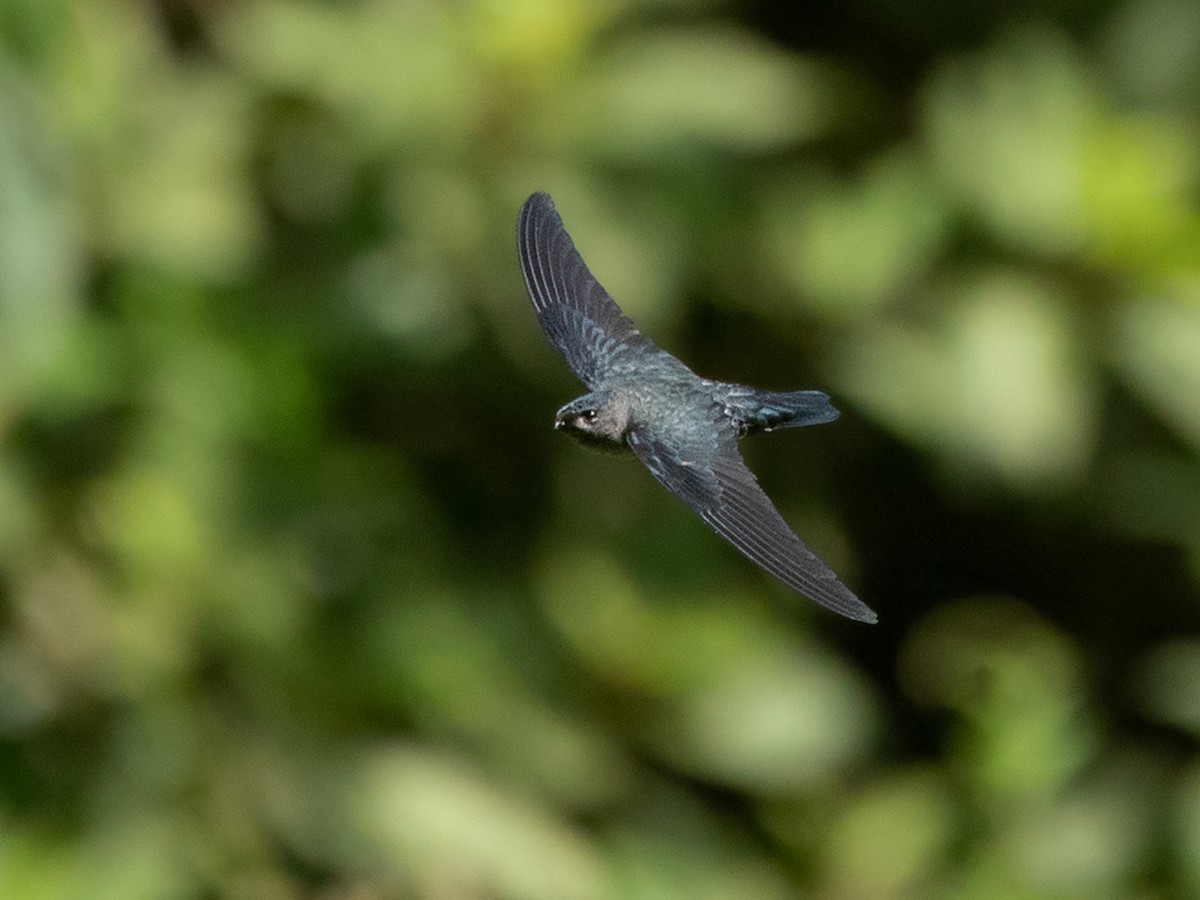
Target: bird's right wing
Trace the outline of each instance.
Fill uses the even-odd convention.
[[[784,521],[740,456],[732,429],[721,429],[718,424],[706,439],[682,450],[668,447],[643,430],[636,429],[626,438],[633,452],[661,483],[691,506],[707,524],[759,567],[816,602],[848,618],[870,623],[877,622],[877,615],[840,582],[833,571],[809,549]]]
[[[594,388],[603,377],[627,359],[645,355],[647,351],[668,356],[641,333],[589,271],[566,230],[548,194],[539,191],[528,198],[521,210],[517,227],[518,254],[523,277],[541,326],[548,340],[566,359],[573,372],[590,388]]]

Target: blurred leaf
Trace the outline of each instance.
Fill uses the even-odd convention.
[[[356,823],[375,852],[372,863],[422,891],[449,890],[470,895],[556,900],[606,896],[604,870],[594,850],[571,826],[524,798],[486,780],[468,764],[417,748],[398,746],[380,749],[365,761],[355,795],[346,798],[354,805]]]
[[[1170,810],[1171,844],[1170,850],[1172,859],[1180,868],[1184,889],[1188,891],[1200,890],[1200,769],[1194,761],[1187,769],[1176,777]]]
[[[696,142],[737,151],[759,151],[815,136],[827,125],[825,73],[819,65],[795,58],[747,33],[728,28],[683,31],[676,29],[638,34],[619,43],[601,59],[584,96],[590,129],[586,132],[587,144],[624,157],[678,149]]]
[[[1072,316],[1062,298],[1052,287],[1008,272],[984,272],[942,291],[953,296],[942,327],[933,329],[908,325],[872,326],[844,345],[833,372],[842,386],[889,426],[914,440],[930,443],[951,462],[970,471],[984,466],[1020,488],[1043,489],[1079,478],[1089,450],[1094,423],[1091,379],[1081,363]]]
[[[1044,893],[1080,896],[1124,896],[1138,876],[1137,862],[1144,849],[1153,823],[1148,811],[1148,784],[1133,785],[1138,772],[1111,767],[1102,778],[1092,778],[1077,786],[1051,808],[1019,825],[1005,843],[1014,867],[1032,889]]]
[[[1140,676],[1136,682],[1142,707],[1147,714],[1158,720],[1200,735],[1200,641],[1177,639],[1153,649],[1142,662]]]
[[[221,41],[242,68],[275,89],[307,97],[327,106],[350,131],[360,156],[394,143],[460,149],[469,136],[486,96],[486,82],[469,45],[461,11],[440,3],[418,2],[399,4],[378,0],[332,6],[320,3],[257,0],[236,6],[222,23]]]
[[[707,682],[754,653],[779,648],[779,636],[747,611],[727,608],[715,597],[651,596],[624,577],[610,561],[589,554],[561,552],[543,575],[541,592],[548,615],[583,658],[616,683],[657,694],[675,695]]]
[[[1183,302],[1169,303],[1146,299],[1126,305],[1118,311],[1115,321],[1115,355],[1122,374],[1149,403],[1153,409],[1195,446],[1200,448],[1200,367],[1196,363],[1200,348],[1200,305],[1188,297]]]
[[[379,693],[392,702],[407,694],[414,718],[434,732],[452,733],[467,740],[512,775],[551,794],[558,802],[587,807],[609,803],[630,789],[631,762],[606,734],[577,715],[555,710],[518,674],[522,660],[511,659],[493,635],[480,626],[455,598],[435,595],[427,597],[410,596],[373,620],[364,664],[382,681]]]
[[[1185,113],[1193,111],[1200,94],[1200,80],[1193,64],[1200,50],[1200,26],[1189,0],[1141,0],[1115,7],[1105,29],[1103,47],[1106,67],[1125,95],[1145,103],[1175,108]]]
[[[751,842],[739,839],[711,812],[657,786],[641,792],[641,802],[633,811],[633,824],[624,826],[606,841],[612,857],[614,895],[633,900],[720,900],[734,896],[751,896],[765,900],[783,900],[796,896],[782,867],[762,854]]]
[[[80,293],[84,267],[79,226],[79,212],[69,176],[67,148],[52,133],[50,118],[41,106],[47,101],[44,86],[31,84],[0,51],[0,437],[13,404],[45,388],[63,354],[67,352],[82,309]]]
[[[247,189],[249,137],[246,126],[250,99],[236,80],[212,66],[173,67],[161,43],[134,8],[115,3],[75,4],[70,44],[64,48],[59,97],[90,184],[87,213],[91,240],[109,254],[152,264],[185,275],[227,281],[253,258],[261,228],[258,209]]]
[[[1090,76],[1076,50],[1058,34],[1026,27],[1017,30],[978,60],[955,59],[942,63],[924,98],[924,124],[935,163],[970,211],[978,215],[1005,243],[1038,253],[1063,253],[1079,249],[1083,234],[1082,167],[1086,136],[1095,114]]]
[[[1095,515],[1114,533],[1128,535],[1139,540],[1160,543],[1192,540],[1200,523],[1200,469],[1192,458],[1181,453],[1124,451],[1116,453],[1099,464],[1092,480]]]
[[[837,897],[902,897],[919,895],[948,861],[948,855],[960,814],[955,808],[951,792],[936,770],[896,772],[885,780],[872,785],[847,805],[832,830],[824,863],[829,895]]]
[[[780,657],[767,653],[722,668],[720,680],[685,693],[664,711],[663,719],[649,728],[650,737],[657,750],[680,766],[701,776],[764,796],[803,791],[837,776],[864,755],[873,738],[874,707],[869,693],[848,668],[813,645]]]
[[[920,702],[948,707],[961,717],[957,743],[960,762],[975,780],[973,786],[994,816],[1019,816],[1025,805],[1055,795],[1095,753],[1095,734],[1080,721],[1079,656],[1068,638],[1053,629],[1025,605],[1007,601],[960,603],[929,615],[908,639],[901,660],[901,672],[908,692]]]
[[[935,184],[913,159],[898,154],[881,160],[856,183],[844,184],[838,182],[798,186],[794,191],[780,191],[769,200],[768,252],[814,313],[833,320],[858,319],[876,313],[919,277],[948,236],[948,212]]]
[[[1089,143],[1084,172],[1084,191],[1091,251],[1105,264],[1115,263],[1169,273],[1180,268],[1193,273],[1200,264],[1197,242],[1200,238],[1200,215],[1193,198],[1200,166],[1191,134],[1171,120],[1146,118],[1129,121],[1116,120],[1097,125]]]

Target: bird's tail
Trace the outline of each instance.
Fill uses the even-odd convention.
[[[812,390],[777,392],[738,386],[731,391],[727,401],[730,410],[741,431],[746,433],[826,423],[838,418],[839,414],[825,393]]]

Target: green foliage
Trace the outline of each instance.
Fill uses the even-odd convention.
[[[29,898],[646,898],[1142,898],[1200,893],[1200,648],[1195,639],[1200,560],[1200,19],[1184,0],[1125,0],[1063,20],[979,17],[968,48],[954,8],[926,3],[920,24],[881,2],[806,18],[736,5],[576,0],[244,0],[13,0],[0,6],[0,896]],[[745,449],[787,518],[881,615],[875,630],[834,620],[741,561],[629,460],[588,456],[550,431],[551,413],[578,389],[540,335],[517,274],[512,226],[523,198],[548,189],[596,274],[651,335],[708,376],[831,392],[844,415],[837,425],[754,440]]]

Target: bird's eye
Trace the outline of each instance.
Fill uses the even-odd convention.
[[[588,409],[582,414],[585,421],[590,422],[594,422],[597,416],[596,410],[592,409]]]

